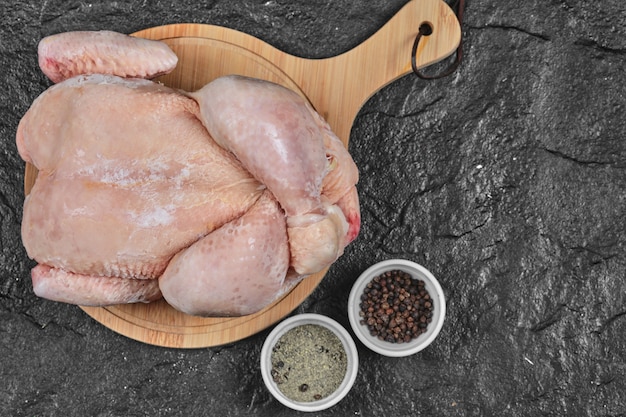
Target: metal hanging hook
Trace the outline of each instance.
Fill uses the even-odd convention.
[[[417,68],[416,59],[416,54],[420,41],[422,37],[431,35],[433,30],[430,24],[424,23],[419,27],[418,33],[413,44],[411,56],[411,63],[413,71],[419,78],[427,80],[439,79],[447,76],[453,73],[461,63],[463,55],[462,40],[462,32],[461,35],[461,39],[455,53],[456,57],[454,61],[447,69],[440,73],[435,75],[425,75]],[[451,7],[456,15],[462,30],[463,18],[465,4],[465,0],[456,0]]]

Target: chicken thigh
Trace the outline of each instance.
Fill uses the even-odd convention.
[[[19,124],[16,139],[21,158],[39,168],[38,177],[24,204],[22,239],[28,255],[39,263],[31,273],[35,293],[42,297],[76,304],[97,306],[134,302],[149,302],[162,297],[176,309],[195,316],[249,315],[269,305],[304,277],[330,266],[359,232],[360,218],[357,191],[358,170],[341,142],[308,103],[292,91],[272,83],[235,76],[220,77],[195,93],[182,92],[142,78],[169,72],[175,67],[177,58],[163,43],[138,39],[111,32],[70,32],[43,39],[39,47],[40,68],[56,83],[35,100]]]

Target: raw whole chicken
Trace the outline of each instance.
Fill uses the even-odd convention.
[[[356,186],[359,172],[342,143],[309,104],[293,91],[269,82],[238,76],[219,77],[196,92],[182,92],[148,80],[174,70],[178,58],[164,43],[105,31],[97,32],[69,32],[44,38],[39,45],[39,67],[55,84],[37,98],[19,124],[16,139],[20,156],[39,170],[38,177],[23,206],[22,239],[28,255],[38,263],[31,274],[34,291],[39,296],[58,301],[91,306],[152,301],[163,298],[178,311],[199,316],[239,316],[257,312],[281,297],[302,279],[331,265],[360,231],[360,214]]]

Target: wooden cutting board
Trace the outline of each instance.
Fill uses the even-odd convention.
[[[158,79],[165,84],[192,92],[219,76],[229,74],[237,74],[264,79],[287,86],[307,98],[347,146],[352,125],[358,111],[368,98],[385,85],[411,72],[411,49],[420,25],[427,22],[434,32],[421,40],[416,56],[417,67],[422,68],[453,54],[460,41],[461,28],[452,10],[441,0],[413,0],[406,5],[386,24],[366,41],[346,53],[326,59],[304,59],[287,54],[256,38],[234,30],[216,26],[199,24],[176,24],[146,29],[132,35],[140,37],[161,40],[168,44],[179,57],[179,64],[175,71]],[[186,315],[175,310],[163,301],[147,304],[120,305],[101,308],[81,307],[86,313],[105,326],[125,336],[145,343],[167,347],[186,348],[210,347],[237,341],[263,330],[291,313],[317,286],[325,275],[324,271],[307,278],[281,299],[258,313],[242,317],[226,318],[203,318]],[[28,194],[36,179],[37,169],[27,163],[25,177],[25,193]]]

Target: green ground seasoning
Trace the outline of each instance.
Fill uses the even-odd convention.
[[[328,396],[338,389],[342,382],[347,371],[347,357],[341,340],[330,330],[322,326],[314,324],[306,324],[289,330],[279,339],[272,349],[271,361],[272,365],[271,375],[279,390],[286,396],[295,401],[304,402],[310,402],[319,400]]]

